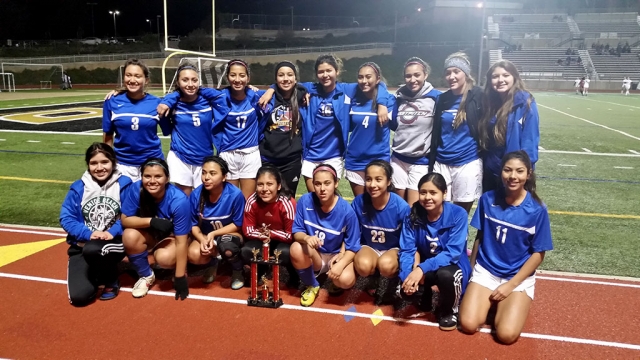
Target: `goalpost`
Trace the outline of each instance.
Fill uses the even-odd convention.
[[[15,85],[14,74],[12,73],[6,73],[2,72],[1,71],[0,76],[2,76],[2,82],[3,84],[2,91],[15,92]]]
[[[39,70],[43,72],[40,74],[34,74],[32,79],[27,78],[25,81],[27,84],[32,85],[37,89],[41,89],[44,83],[49,82],[49,87],[51,83],[60,83],[62,80],[62,75],[64,72],[63,64],[38,64],[24,63],[2,62],[0,65],[0,73],[7,73],[9,69],[13,79],[13,88],[15,92],[15,77],[17,76],[19,80],[21,75],[27,75],[23,73],[31,71],[37,72]],[[2,77],[3,89],[8,87],[4,74]],[[30,67],[36,67],[36,70],[31,70]]]

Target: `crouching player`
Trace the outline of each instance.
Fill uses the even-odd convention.
[[[105,285],[99,300],[109,300],[115,298],[119,292],[117,265],[125,256],[120,218],[121,199],[124,192],[131,183],[130,179],[116,170],[116,158],[114,150],[108,145],[103,143],[93,143],[86,151],[85,160],[88,168],[80,179],[73,183],[62,205],[60,217],[61,226],[68,233],[67,240],[70,246],[67,252],[69,257],[68,263],[67,286],[70,303],[75,306],[84,306],[91,302],[96,296],[98,285]]]
[[[360,248],[360,232],[357,218],[349,203],[337,194],[338,178],[336,171],[331,165],[321,164],[314,169],[312,176],[314,192],[305,194],[299,199],[293,226],[294,242],[290,249],[290,255],[293,265],[297,270],[301,280],[307,287],[302,293],[300,302],[302,306],[309,306],[313,304],[319,291],[320,285],[316,278],[316,274],[328,273],[328,277],[332,280],[332,288],[329,293],[338,293],[343,289],[349,289],[355,284],[356,278],[352,260]]]
[[[506,154],[502,162],[502,181],[505,187],[483,194],[478,203],[478,207],[470,224],[478,230],[471,257],[473,273],[470,283],[461,305],[460,320],[462,331],[472,334],[485,322],[491,306],[496,305],[495,328],[497,339],[506,344],[514,343],[518,339],[523,328],[534,296],[535,272],[544,259],[545,252],[553,249],[548,213],[547,209],[536,193],[535,177],[529,157],[525,151],[521,150]]]
[[[130,262],[140,278],[135,284],[132,291],[133,297],[137,298],[144,297],[155,280],[155,276],[148,262],[148,250],[150,249],[157,265],[163,268],[175,268],[174,287],[176,291],[175,298],[184,300],[189,295],[186,271],[188,242],[188,235],[190,231],[189,204],[187,196],[177,187],[169,182],[169,172],[167,163],[163,160],[158,158],[151,158],[142,163],[141,170],[142,180],[133,183],[126,192],[122,204],[123,243]]]
[[[468,227],[467,212],[460,206],[444,201],[447,189],[446,181],[442,175],[432,172],[422,177],[418,183],[419,199],[413,204],[409,218],[405,221],[400,240],[400,276],[402,283],[400,294],[406,300],[418,302],[423,306],[430,308],[432,296],[431,286],[437,285],[440,295],[440,302],[436,312],[441,330],[449,331],[457,328],[458,307],[468,281],[471,270],[466,250],[466,242]]]
[[[200,265],[208,265],[203,276],[203,282],[210,283],[215,280],[217,269],[217,254],[231,264],[232,270],[231,288],[235,290],[241,289],[244,284],[240,254],[242,243],[241,231],[245,201],[241,190],[227,182],[226,177],[229,172],[228,164],[221,158],[217,156],[206,157],[202,166],[202,184],[193,191],[190,196],[192,233],[194,240],[189,247],[189,262]]]

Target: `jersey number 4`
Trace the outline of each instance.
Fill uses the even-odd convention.
[[[362,124],[365,129],[368,128],[370,116],[366,116],[363,121]]]
[[[371,230],[371,237],[372,235],[371,241],[375,243],[385,243],[386,239],[385,240],[385,235],[384,231],[381,231]]]
[[[497,226],[496,231],[496,240],[504,244],[506,239],[508,228],[502,228],[502,226]],[[502,236],[501,234],[502,231]]]

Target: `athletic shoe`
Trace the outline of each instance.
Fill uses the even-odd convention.
[[[345,290],[337,286],[332,282],[330,282],[329,287],[328,285],[327,290],[330,296],[340,296],[344,291]]]
[[[105,286],[101,295],[99,299],[105,301],[114,299],[119,294],[119,290],[120,286],[119,281],[116,281],[115,283],[110,286]]]
[[[244,287],[244,278],[243,271],[241,270],[233,270],[232,273],[232,279],[231,288],[234,290],[238,290]]]
[[[146,277],[140,277],[134,286],[132,290],[132,294],[134,298],[139,298],[143,297],[148,293],[149,289],[155,281],[155,275],[153,272],[150,276]]]
[[[214,261],[210,266],[206,268],[203,274],[202,279],[203,283],[208,284],[214,282],[217,274],[218,265],[218,261]]]
[[[444,316],[440,317],[439,322],[439,328],[444,331],[451,331],[456,329],[457,327],[457,314],[451,314]]]
[[[317,296],[319,292],[320,288],[319,286],[308,286],[302,293],[300,302],[301,306],[307,307],[312,305],[314,303]]]

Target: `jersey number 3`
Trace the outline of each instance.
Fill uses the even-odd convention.
[[[137,117],[132,117],[131,120],[132,124],[131,125],[131,129],[134,130],[134,131],[139,129],[139,118]]]

